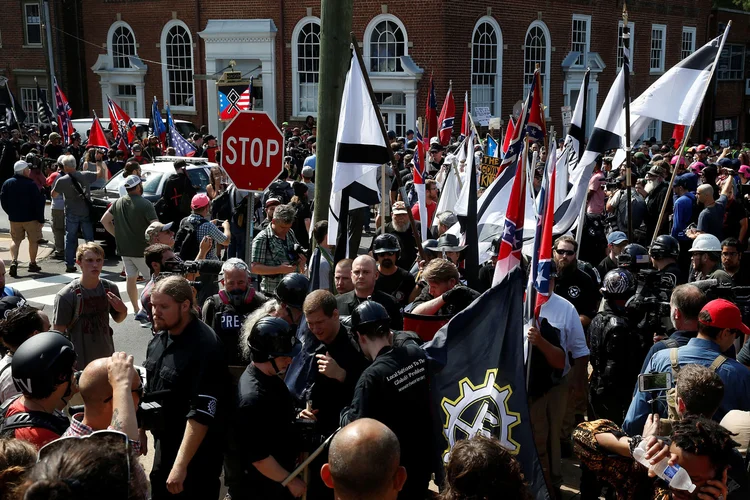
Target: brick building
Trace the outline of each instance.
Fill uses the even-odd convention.
[[[426,0],[418,5],[404,0],[373,2],[355,0],[353,30],[362,45],[363,55],[389,128],[402,135],[423,114],[429,78],[433,74],[439,107],[452,80],[458,115],[466,91],[472,107],[489,106],[492,115],[507,119],[515,103],[520,100],[538,62],[543,74],[544,97],[550,123],[561,130],[561,106],[574,104],[586,66],[592,71],[589,101],[600,106],[621,64],[622,52],[618,37],[621,26],[622,0],[542,0],[533,4],[493,0],[461,2]],[[237,0],[218,2],[203,0],[50,0],[69,5],[76,2],[89,20],[82,25],[83,55],[73,63],[85,66],[85,97],[76,109],[77,116],[88,116],[90,108],[105,112],[106,95],[110,95],[135,117],[147,117],[154,95],[162,105],[168,99],[176,117],[207,125],[213,133],[219,130],[216,81],[199,75],[221,74],[233,60],[244,77],[253,77],[257,108],[266,110],[276,121],[302,122],[307,115],[316,115],[320,26],[320,0],[275,1]],[[709,0],[676,0],[668,2],[641,0],[628,2],[633,40],[632,96],[637,96],[670,67],[704,43],[716,31],[717,18],[736,14],[723,11],[716,15]],[[655,123],[646,135],[666,140],[671,136],[672,126]],[[44,54],[28,52],[25,62],[44,69]],[[706,116],[697,125],[696,134],[712,134]],[[588,123],[592,127],[597,111],[591,106]],[[13,63],[5,63],[4,49],[1,66],[12,69]],[[0,29],[5,38],[5,21],[0,21]],[[741,40],[749,39],[744,26]],[[736,107],[736,99],[725,104]]]

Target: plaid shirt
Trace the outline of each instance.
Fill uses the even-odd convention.
[[[267,228],[260,233],[253,239],[252,246],[251,262],[269,266],[278,266],[282,264],[291,262],[290,253],[293,253],[294,246],[298,243],[293,231],[288,232],[285,240],[280,239],[273,231],[271,224]],[[277,274],[275,275],[264,275],[261,284],[261,290],[266,293],[273,293],[285,274]]]
[[[94,432],[94,429],[82,423],[84,413],[76,413],[70,420],[70,425],[66,431],[61,437],[82,437],[90,435]],[[140,463],[136,463],[134,472],[137,484],[143,487],[138,489],[141,491],[148,491],[149,483],[144,470]],[[129,440],[132,448],[136,456],[140,456],[141,452],[141,445],[139,440]],[[106,430],[112,430],[119,431],[110,426]]]
[[[199,245],[205,236],[211,237],[213,241],[212,247],[207,254],[205,258],[214,260],[218,259],[216,251],[216,244],[218,243],[222,244],[226,242],[227,238],[223,231],[214,224],[200,216],[192,213],[189,217],[190,222],[196,225],[200,222],[200,225],[197,230],[197,237]]]

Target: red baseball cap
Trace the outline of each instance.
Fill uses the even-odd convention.
[[[196,210],[194,209],[199,209],[209,205],[210,201],[208,197],[205,193],[200,193],[195,195],[194,195],[191,201],[191,209]]]
[[[699,323],[708,326],[724,329],[732,329],[741,331],[744,335],[750,335],[750,329],[743,323],[741,313],[738,307],[730,301],[723,299],[717,299],[711,301],[702,309],[701,314],[705,312],[709,314],[710,320],[704,321],[699,319]]]

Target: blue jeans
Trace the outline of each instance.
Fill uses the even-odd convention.
[[[78,243],[78,232],[80,227],[83,233],[85,241],[94,241],[94,229],[89,217],[83,217],[72,215],[66,213],[65,218],[65,257],[66,265],[70,267],[75,266],[75,260]]]
[[[230,244],[228,248],[228,257],[236,257],[245,260],[246,228],[240,228],[235,224],[233,220],[230,220],[230,225],[231,237]]]

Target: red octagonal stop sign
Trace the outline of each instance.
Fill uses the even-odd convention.
[[[255,111],[244,111],[239,113],[229,124],[223,132],[221,138],[221,164],[237,188],[263,192],[276,179],[283,169],[283,136],[280,130],[265,112]]]

